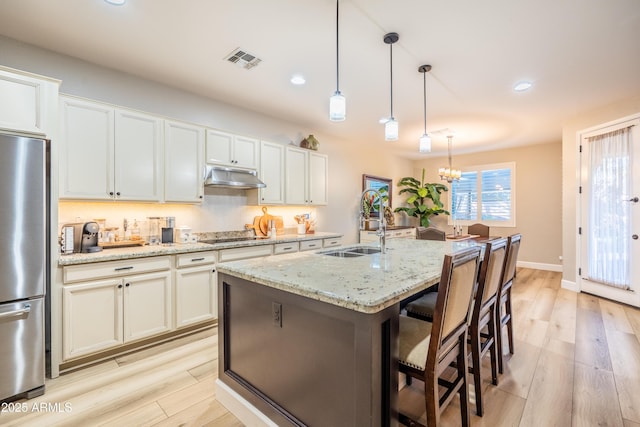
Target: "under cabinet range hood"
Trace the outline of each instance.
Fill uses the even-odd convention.
[[[263,188],[267,186],[257,177],[257,172],[254,170],[238,169],[219,166],[207,166],[204,185],[207,187],[221,187],[241,189]]]

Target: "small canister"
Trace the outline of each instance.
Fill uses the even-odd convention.
[[[176,243],[190,243],[192,239],[192,231],[190,227],[186,226],[180,226],[175,229],[175,239],[174,239]]]

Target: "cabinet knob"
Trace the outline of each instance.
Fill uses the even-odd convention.
[[[203,196],[201,195],[198,197],[201,199],[203,199]]]
[[[130,286],[130,283],[126,283],[125,286],[128,287]]]
[[[122,194],[120,192],[116,192],[116,196],[120,197],[119,196]]]
[[[122,283],[121,285],[120,283],[117,287],[120,289],[123,287]]]
[[[215,273],[217,271],[214,269],[212,269],[212,273]]]
[[[114,195],[114,192],[109,192],[109,195],[112,196]]]

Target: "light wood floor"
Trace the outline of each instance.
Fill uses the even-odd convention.
[[[513,291],[514,309],[515,354],[509,359],[497,387],[484,380],[485,416],[478,418],[472,405],[472,426],[611,426],[640,427],[640,310],[588,295],[560,289],[560,273],[519,268]],[[211,330],[82,369],[47,381],[45,395],[25,402],[29,413],[0,413],[0,425],[14,426],[237,426],[241,423],[215,400],[215,382],[217,373],[217,333]],[[402,406],[417,414],[424,412],[418,381],[401,391]],[[443,415],[443,426],[460,425],[459,404],[455,400]],[[49,411],[31,412],[33,405],[50,404]],[[64,411],[64,404],[69,404],[69,411]]]

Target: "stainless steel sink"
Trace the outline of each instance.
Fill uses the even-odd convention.
[[[348,248],[332,250],[323,252],[319,252],[319,254],[345,258],[352,257],[357,257],[370,254],[380,253],[380,249],[375,247],[354,247],[352,248]]]
[[[380,248],[372,247],[357,247],[355,248],[347,249],[346,252],[358,254],[372,254],[379,253],[381,252]]]
[[[332,250],[334,251],[320,252],[318,253],[320,254],[338,257],[346,258],[351,257],[357,257],[365,255],[360,253],[355,253],[343,250]]]

